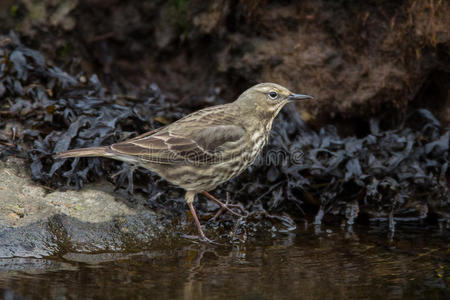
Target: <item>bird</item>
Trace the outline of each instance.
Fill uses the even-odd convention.
[[[193,112],[170,124],[127,140],[106,146],[73,149],[55,154],[57,159],[76,157],[104,157],[126,162],[138,167],[142,167],[154,172],[167,181],[185,190],[185,199],[198,230],[198,237],[201,241],[212,242],[205,235],[193,204],[198,194],[202,194],[215,202],[221,207],[220,211],[225,209],[235,215],[241,216],[232,210],[229,205],[222,202],[209,193],[219,185],[240,174],[255,162],[269,138],[273,121],[283,107],[288,103],[300,100],[313,99],[313,97],[305,94],[297,94],[276,83],[260,83],[247,89],[233,102],[209,107]]]

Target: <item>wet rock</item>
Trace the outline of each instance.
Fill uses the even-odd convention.
[[[164,239],[171,235],[173,228],[170,218],[164,215],[163,211],[156,213],[143,207],[139,202],[133,205],[119,194],[112,192],[113,185],[103,182],[88,187],[79,192],[73,191],[50,191],[31,182],[27,173],[23,160],[10,157],[4,162],[0,162],[0,200],[0,258],[11,257],[40,257],[69,252],[129,251],[160,246],[168,241]]]

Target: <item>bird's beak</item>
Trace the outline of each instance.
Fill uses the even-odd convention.
[[[287,100],[292,101],[299,100],[310,99],[314,99],[313,97],[308,95],[300,94],[291,93],[287,98]]]

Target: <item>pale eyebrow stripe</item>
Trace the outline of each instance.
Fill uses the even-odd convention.
[[[280,90],[274,87],[264,87],[260,89],[260,91],[265,93],[267,92],[274,91],[280,94],[281,92]]]

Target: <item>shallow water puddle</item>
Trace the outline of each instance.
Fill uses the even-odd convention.
[[[171,248],[135,253],[111,253],[91,254],[67,253],[58,259],[33,259],[21,258],[0,260],[0,298],[13,299],[22,297],[31,298],[71,299],[126,298],[158,299],[162,298],[207,299],[229,298],[234,297],[242,299],[303,299],[366,298],[370,299],[395,298],[417,298],[438,299],[450,297],[448,288],[450,283],[449,235],[447,229],[426,229],[399,225],[391,242],[387,237],[386,224],[349,231],[334,227],[298,230],[295,234],[273,237],[256,237],[241,245],[213,247],[191,243],[187,241],[175,242]]]

